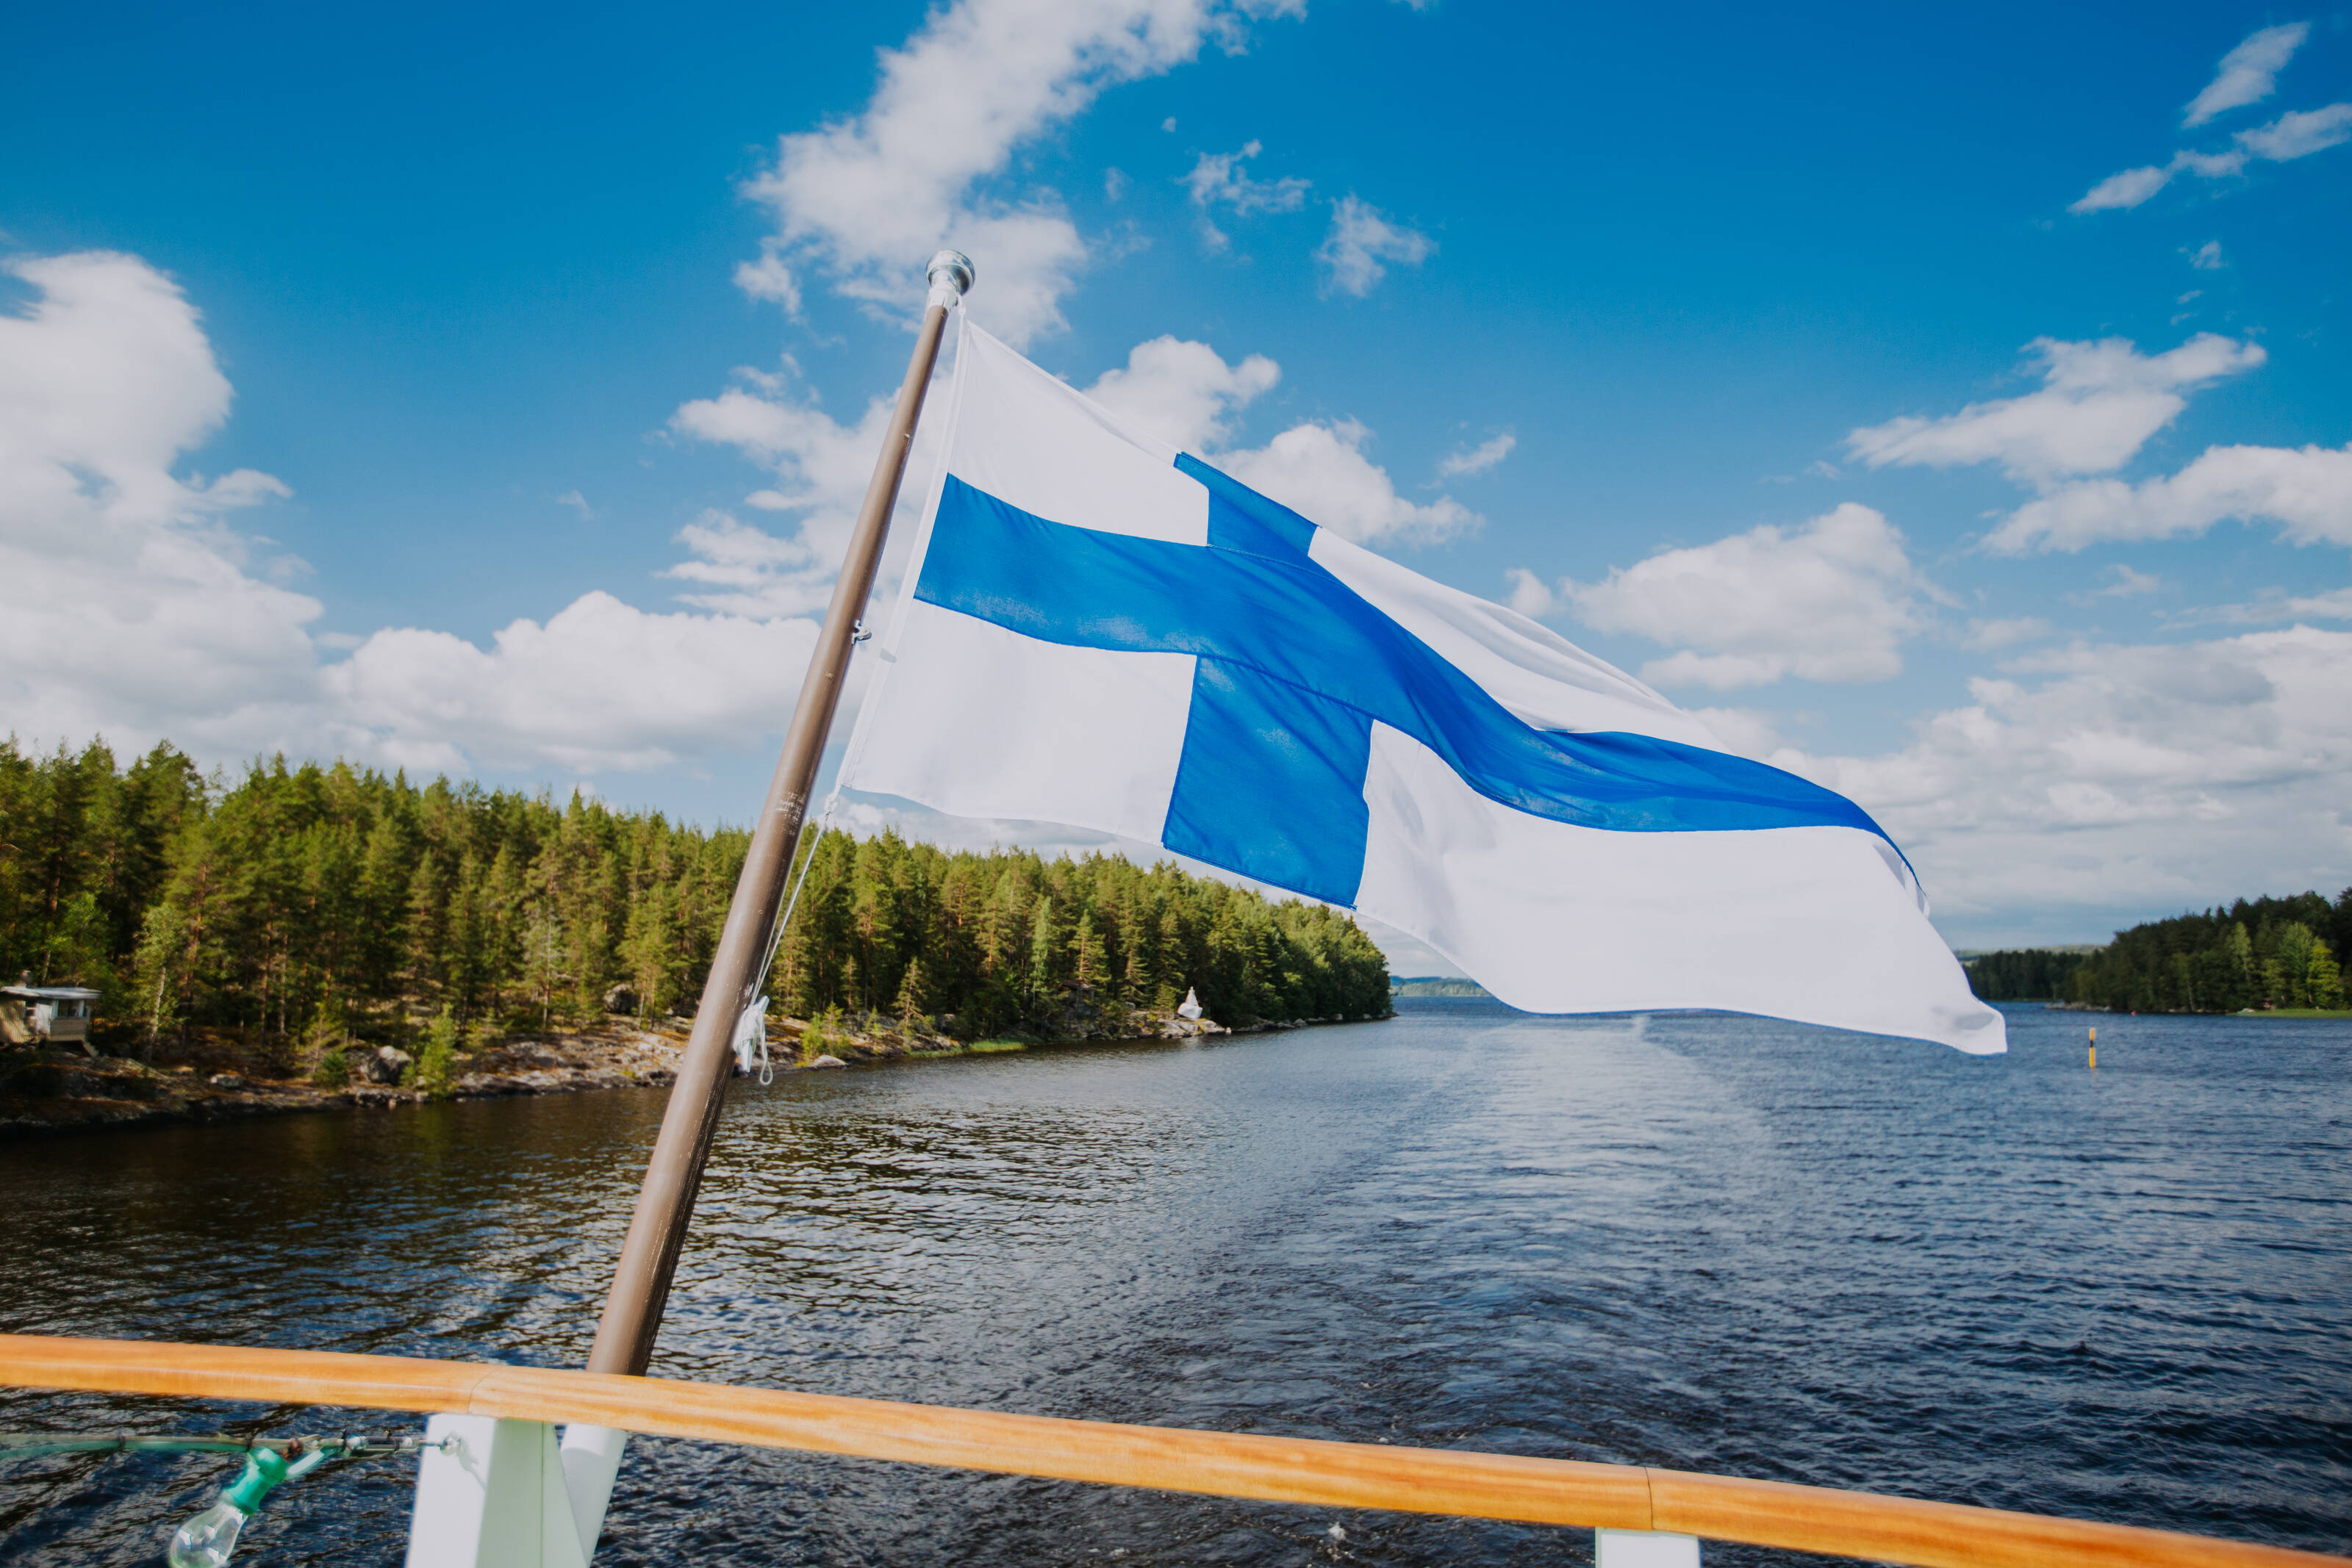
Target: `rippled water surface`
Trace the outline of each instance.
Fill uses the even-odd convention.
[[[2352,1027],[2332,1021],[2098,1018],[2016,1009],[2006,1059],[1733,1018],[1538,1020],[1483,1002],[1412,1001],[1400,1019],[1197,1047],[1076,1049],[784,1078],[732,1098],[654,1369],[660,1374],[1042,1414],[1671,1465],[2352,1550]],[[579,1364],[664,1097],[625,1092],[69,1138],[0,1147],[0,1329]],[[1589,1556],[1583,1533],[1231,1502],[649,1440],[632,1448],[598,1563],[1547,1563]],[[219,1460],[142,1457],[25,1460],[0,1466],[0,1562],[143,1564],[225,1478]],[[325,1471],[278,1493],[249,1538],[257,1564],[397,1563],[414,1464]],[[295,1432],[385,1419],[224,1405],[8,1395],[0,1426]],[[1779,1562],[1774,1553],[1710,1546],[1709,1563]],[[2084,1023],[2101,1025],[2099,1071],[2084,1066]]]

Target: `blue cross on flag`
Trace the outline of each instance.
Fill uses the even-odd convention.
[[[1930,925],[1913,870],[1881,829],[1853,802],[1793,774],[1726,753],[1707,728],[1640,683],[1517,613],[1414,575],[1140,432],[967,323],[960,340],[943,462],[903,596],[882,643],[883,670],[849,746],[842,783],[967,816],[1047,821],[1111,832],[1356,912],[1421,939],[1514,1007],[1547,1013],[1713,1008],[1928,1040],[1982,1053],[2006,1049],[2000,1015],[1979,1001]]]

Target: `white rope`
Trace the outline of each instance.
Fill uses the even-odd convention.
[[[770,1058],[765,1019],[769,1000],[765,988],[801,893],[838,802],[840,791],[838,784],[828,798],[815,827],[814,838],[806,839],[809,848],[773,931],[754,988],[755,999],[739,1018],[736,1033],[739,1069],[748,1072],[752,1063],[747,1046],[755,1038],[760,1081],[763,1087],[773,1082],[773,1070]]]

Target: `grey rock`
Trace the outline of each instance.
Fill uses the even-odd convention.
[[[843,1060],[827,1052],[817,1057],[806,1065],[812,1069],[844,1069],[847,1065]]]
[[[363,1071],[368,1081],[373,1083],[386,1085],[396,1085],[414,1062],[414,1058],[408,1053],[394,1047],[383,1046],[363,1060]]]
[[[623,982],[611,988],[603,996],[603,1006],[606,1013],[634,1015],[639,1011],[640,998],[634,988]]]
[[[246,1081],[238,1074],[227,1072],[213,1074],[207,1081],[210,1087],[225,1091],[237,1091],[246,1088]]]

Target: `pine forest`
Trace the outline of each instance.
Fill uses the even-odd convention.
[[[1979,955],[1966,966],[1973,988],[1985,1000],[2059,1001],[2120,1011],[2223,1013],[2252,1009],[2342,1009],[2347,998],[2338,957],[2352,942],[2352,888],[2347,888],[2332,905],[2315,891],[2284,897],[2263,897],[2133,926],[2099,949],[2003,951]]]
[[[574,795],[570,800],[277,758],[213,780],[167,743],[121,768],[106,745],[36,756],[0,743],[0,976],[100,988],[102,1015],[155,1036],[194,1024],[288,1038],[320,1030],[357,1036],[408,1028],[446,1009],[482,1030],[550,1028],[625,1007],[649,1017],[692,1009],[749,841],[741,829],[700,830]],[[1075,993],[1164,1013],[1191,988],[1223,1022],[1385,1015],[1390,1010],[1384,957],[1345,914],[1113,856],[1047,859],[1028,852],[950,852],[887,834],[860,840],[837,831],[803,842],[806,880],[771,978],[772,1013],[924,1016],[967,1038],[1016,1028],[1048,1033]]]

